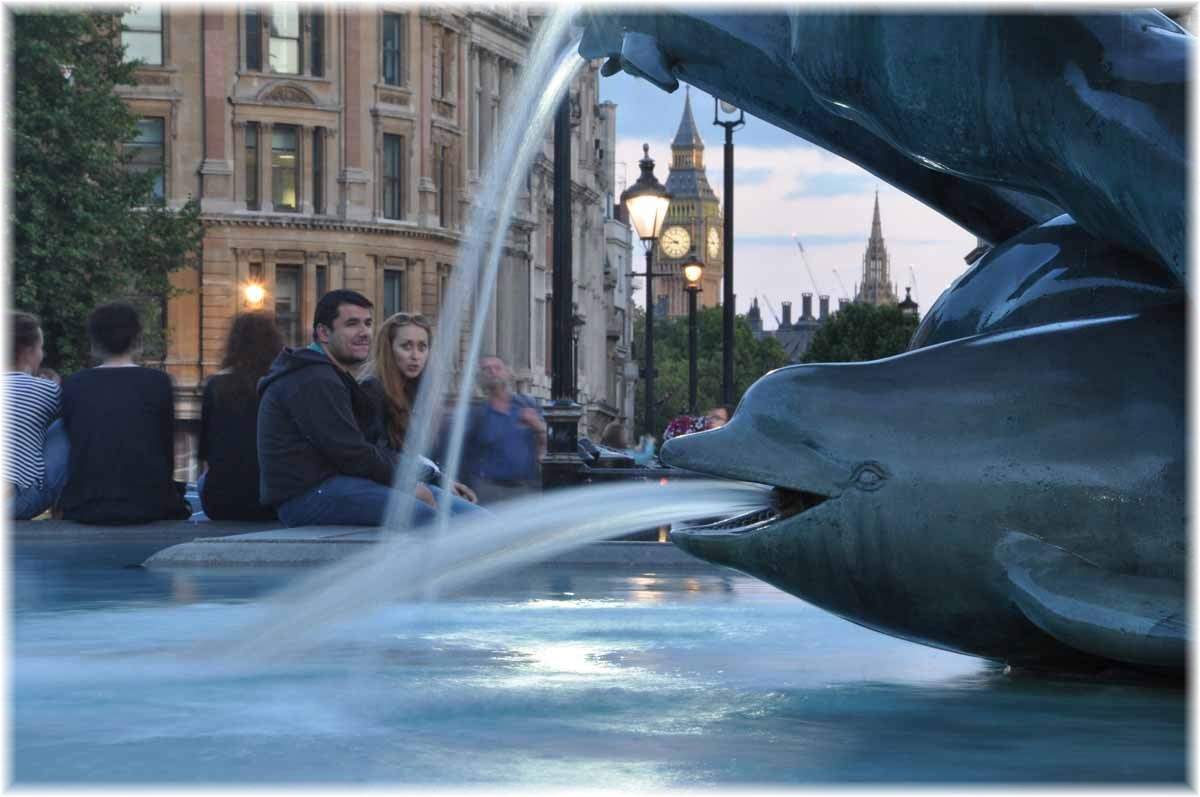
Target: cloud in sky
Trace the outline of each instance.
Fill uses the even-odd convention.
[[[831,294],[833,307],[843,291],[852,293],[861,276],[862,258],[870,232],[875,195],[878,186],[883,235],[891,258],[891,277],[903,298],[905,286],[917,285],[914,294],[924,312],[966,267],[963,256],[975,246],[975,238],[956,224],[850,162],[757,119],[748,117],[746,127],[735,133],[735,288],[738,313],[746,312],[753,296],[769,296],[778,310],[782,301],[791,301],[798,316],[802,292],[817,292]],[[678,126],[684,103],[683,91],[668,95],[647,83],[623,76],[601,79],[601,95],[617,103],[617,176],[630,184],[637,178],[642,142],[649,142],[657,178],[665,183],[670,159],[670,142]],[[719,197],[723,187],[723,130],[711,126],[711,98],[693,89],[692,105],[704,143],[708,180]],[[793,233],[803,242],[811,279],[792,238]],[[775,326],[763,301],[765,327]]]
[[[800,199],[811,196],[816,197],[827,197],[858,194],[873,189],[873,184],[868,175],[824,173],[816,173],[807,177],[801,185],[784,195],[785,199]]]

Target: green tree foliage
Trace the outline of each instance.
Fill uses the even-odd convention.
[[[137,118],[114,90],[119,85],[133,85],[134,64],[123,63],[117,16],[111,11],[62,9],[43,12],[26,9],[11,14],[12,58],[9,74],[12,106],[8,117],[13,154],[11,224],[11,306],[40,315],[46,338],[47,364],[66,372],[86,364],[87,347],[84,332],[85,315],[97,304],[121,297],[146,308],[147,354],[151,354],[159,308],[171,290],[169,272],[193,264],[203,233],[196,201],[175,212],[152,199],[154,173],[129,173],[122,144],[134,138]]]
[[[655,437],[661,440],[662,431],[675,416],[688,413],[688,320],[686,315],[675,318],[655,318],[656,426]],[[719,307],[709,307],[697,311],[697,412],[701,414],[721,402],[723,355],[723,310]],[[734,405],[754,381],[769,371],[788,364],[788,358],[780,343],[771,336],[757,341],[744,317],[737,316],[734,327]],[[634,340],[640,367],[644,367],[645,314],[639,308],[634,314]],[[635,404],[635,430],[639,436],[644,426],[644,381],[639,380]]]
[[[855,301],[843,307],[819,328],[803,358],[804,363],[851,362],[872,360],[899,354],[905,350],[918,325],[917,317],[904,315],[897,306],[877,306]]]

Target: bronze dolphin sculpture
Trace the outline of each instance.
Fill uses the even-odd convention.
[[[682,79],[858,164],[960,224],[993,248],[932,307],[905,355],[869,363],[791,367],[770,373],[749,389],[727,427],[667,442],[663,461],[701,472],[773,485],[777,501],[772,510],[672,534],[677,545],[702,558],[736,567],[857,623],[930,645],[1032,666],[1115,662],[1181,671],[1185,658],[1185,473],[1186,95],[1192,37],[1156,10],[1087,14],[887,14],[839,10],[644,14],[604,9],[581,14],[583,56],[608,58],[603,73],[625,70],[672,92]]]
[[[672,534],[673,541],[694,556],[741,570],[860,625],[929,645],[1032,667],[1087,667],[1106,660],[1155,669],[1181,670],[1185,663],[1186,490],[1184,349],[1186,340],[1184,291],[1157,267],[1094,241],[1066,216],[1038,227],[988,255],[944,294],[913,338],[921,346],[889,359],[863,363],[791,366],[769,373],[750,388],[725,428],[670,440],[662,459],[681,468],[774,486],[777,504],[770,510]]]

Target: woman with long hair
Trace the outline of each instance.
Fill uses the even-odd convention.
[[[248,312],[235,316],[227,335],[221,371],[209,378],[203,393],[199,455],[204,472],[199,483],[200,500],[205,513],[213,520],[275,520],[275,509],[259,504],[259,465],[256,441],[257,416],[259,399],[256,385],[285,344],[272,316],[261,312]]]
[[[380,442],[396,452],[402,451],[423,373],[428,360],[433,334],[432,324],[421,314],[397,313],[385,320],[378,328],[371,358],[359,376],[363,387],[376,404],[376,426],[366,431],[369,440]],[[452,499],[452,511],[464,511],[477,502],[476,494],[460,482],[454,482]],[[441,473],[432,461],[426,460],[428,486],[440,500],[440,495],[433,482],[440,481]]]

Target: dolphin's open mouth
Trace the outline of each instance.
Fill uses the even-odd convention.
[[[716,532],[740,534],[759,530],[773,523],[804,512],[826,501],[827,497],[818,494],[775,487],[771,493],[771,506],[706,524],[689,526],[685,529],[690,533]]]

